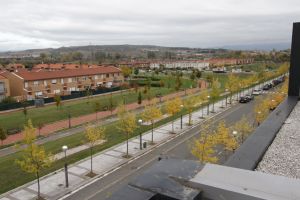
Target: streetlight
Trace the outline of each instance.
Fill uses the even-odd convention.
[[[142,130],[140,130],[140,150],[142,150]],[[143,120],[141,119],[139,119],[138,122],[140,126],[140,128],[143,122]]]
[[[209,102],[210,96],[207,96],[208,101],[207,110],[207,115],[209,115]]]
[[[260,115],[261,113],[261,111],[258,111],[257,114]],[[260,123],[261,122],[257,121],[259,127],[260,124]]]
[[[232,133],[235,139],[237,140],[237,136],[238,132],[234,130]],[[235,149],[234,150],[235,152]]]
[[[181,113],[181,130],[183,127],[183,117],[182,112]],[[182,110],[184,106],[182,105],[180,105],[181,111],[182,111]]]
[[[62,149],[65,155],[65,162],[64,166],[65,172],[65,178],[66,185],[67,189],[69,185],[68,178],[68,169],[67,158],[67,154],[68,146],[64,145],[63,147],[62,145]]]

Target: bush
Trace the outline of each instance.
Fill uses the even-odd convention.
[[[16,101],[13,97],[7,96],[9,97],[5,97],[1,102],[1,103],[6,104],[16,103]]]

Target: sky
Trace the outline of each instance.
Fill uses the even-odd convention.
[[[63,46],[127,44],[196,47],[202,48],[211,47],[219,47],[235,45],[256,44],[290,43],[292,27],[292,23],[300,20],[300,0],[294,0],[200,0],[0,0],[0,51],[5,51],[44,48],[57,48]]]

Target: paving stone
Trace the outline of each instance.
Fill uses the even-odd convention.
[[[37,197],[37,194],[34,194],[30,192],[23,189],[20,190],[15,192],[9,195],[17,199],[22,200],[31,200],[36,197]]]

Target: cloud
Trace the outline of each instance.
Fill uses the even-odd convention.
[[[50,0],[2,0],[0,10],[0,51],[24,49],[94,44],[148,44],[170,46],[209,47],[267,42],[269,43],[290,42],[292,23],[300,19],[300,2],[295,0],[280,1],[276,0],[254,0],[250,1],[224,0],[212,0],[208,1],[190,0],[112,0],[108,1],[100,0]]]

